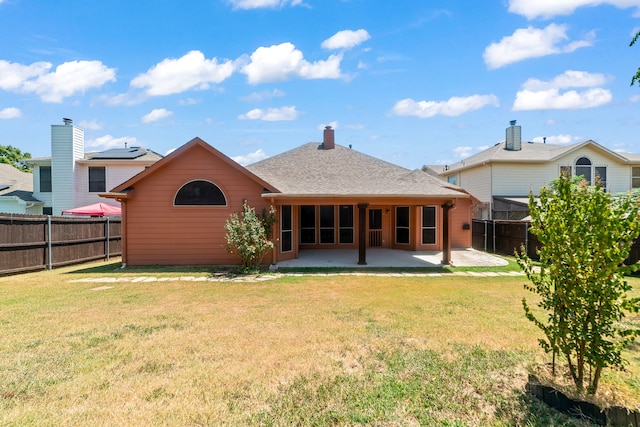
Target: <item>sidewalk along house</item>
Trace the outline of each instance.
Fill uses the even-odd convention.
[[[0,213],[23,214],[36,214],[41,212],[43,203],[33,197],[33,177],[31,173],[24,172],[9,164],[0,163]]]
[[[73,125],[71,119],[64,119],[64,125],[51,125],[51,157],[29,159],[24,162],[33,167],[33,197],[42,202],[38,214],[61,215],[61,211],[105,201],[97,195],[138,173],[162,158],[162,156],[150,150],[139,147],[127,147],[110,149],[105,151],[85,153],[84,140],[84,130]],[[107,202],[119,207],[115,199]]]
[[[568,145],[522,142],[521,135],[521,127],[513,121],[506,131],[506,140],[496,145],[454,164],[443,166],[425,166],[423,169],[439,176],[449,183],[455,184],[465,189],[480,201],[472,210],[474,219],[520,220],[528,216],[528,198],[530,193],[537,196],[541,187],[548,185],[563,173],[568,173],[572,176],[583,176],[588,183],[601,186],[611,193],[623,193],[640,188],[640,155],[612,151],[591,140]]]
[[[471,196],[458,187],[418,170],[412,171],[334,143],[334,129],[326,128],[323,143],[309,143],[246,167],[240,165],[199,138],[195,138],[142,172],[101,196],[121,201],[123,222],[123,264],[129,265],[172,264],[202,264],[231,265],[240,263],[237,256],[226,252],[225,224],[230,215],[241,211],[244,201],[258,212],[271,206],[276,208],[278,217],[273,237],[277,243],[276,247],[262,262],[275,264],[283,260],[297,258],[300,251],[315,249],[357,249],[358,263],[366,264],[366,248],[379,247],[413,251],[425,250],[444,251],[443,261],[449,263],[449,248],[454,247],[471,247],[470,210]]]

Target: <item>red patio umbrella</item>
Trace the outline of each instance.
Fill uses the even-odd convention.
[[[121,208],[100,202],[95,204],[79,207],[62,211],[62,215],[69,214],[67,215],[86,216],[121,216]]]

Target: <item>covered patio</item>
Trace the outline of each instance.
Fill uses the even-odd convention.
[[[298,258],[279,262],[277,267],[356,267],[360,268],[375,267],[407,267],[411,268],[422,267],[442,267],[443,251],[411,251],[381,248],[369,248],[366,252],[366,265],[359,265],[358,249],[314,249],[300,250]],[[451,264],[455,267],[487,267],[504,266],[509,263],[503,258],[484,252],[473,249],[462,248],[451,250]]]

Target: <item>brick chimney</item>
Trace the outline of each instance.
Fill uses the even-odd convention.
[[[326,149],[334,149],[335,147],[334,128],[333,130],[331,126],[326,126],[324,130],[323,141],[323,148]]]

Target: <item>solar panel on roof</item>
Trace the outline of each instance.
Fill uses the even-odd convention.
[[[110,149],[96,154],[91,157],[91,159],[134,159],[142,156],[146,154],[145,152],[136,148],[120,148],[116,149]]]

